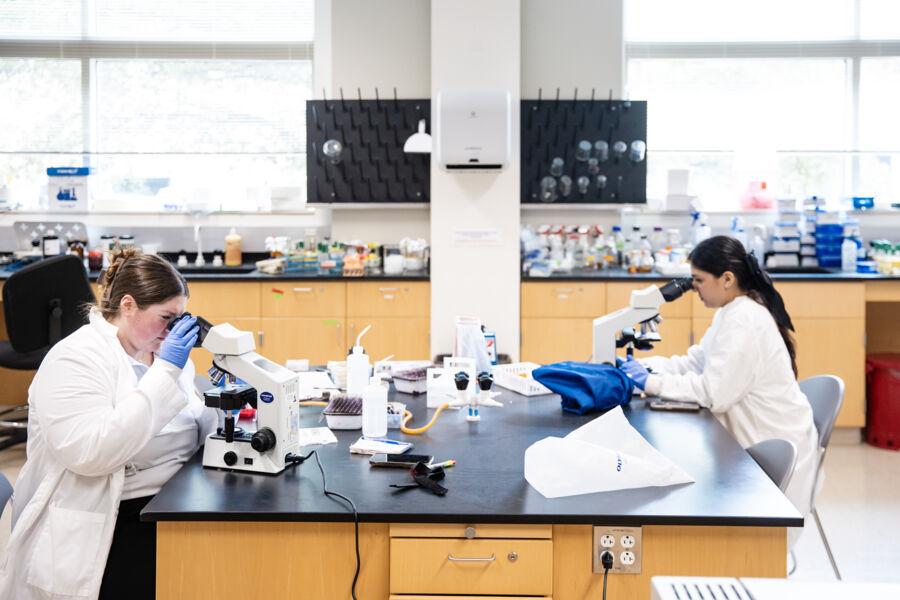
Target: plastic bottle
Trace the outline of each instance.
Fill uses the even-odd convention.
[[[764,263],[766,246],[761,227],[759,226],[754,226],[754,233],[749,245],[749,251],[754,253],[761,267]]]
[[[653,252],[663,249],[666,245],[666,235],[663,230],[662,226],[654,226],[653,231],[649,239],[652,247]]]
[[[701,213],[695,213],[693,225],[693,242],[695,246],[701,242],[711,237],[711,228],[707,223],[707,218],[705,214]]]
[[[844,238],[841,247],[841,269],[845,272],[856,272],[857,263],[857,244],[850,238]]]
[[[382,379],[384,374],[378,373],[371,380],[364,390],[362,405],[362,433],[365,438],[383,438],[387,433],[387,402],[388,390]]]
[[[366,332],[370,329],[371,325],[367,325],[359,334],[353,347],[347,357],[346,363],[347,379],[347,395],[359,397],[362,396],[369,381],[369,358],[361,344],[361,339]]]
[[[616,252],[616,261],[619,266],[622,266],[624,261],[625,239],[620,226],[616,225],[612,227],[613,234],[612,238]]]
[[[233,226],[229,233],[225,238],[225,252],[224,261],[226,266],[240,266],[242,263],[242,239]]]

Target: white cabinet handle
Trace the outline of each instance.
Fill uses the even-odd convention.
[[[396,287],[379,287],[378,290],[380,292],[396,292],[400,291],[400,288]]]
[[[314,288],[308,287],[295,287],[294,289],[293,287],[293,292],[298,293],[312,293],[313,289]]]
[[[456,557],[449,553],[447,559],[454,562],[494,562],[496,559],[494,552],[488,557]]]
[[[552,293],[559,294],[568,294],[573,292],[576,290],[573,288],[554,288]]]

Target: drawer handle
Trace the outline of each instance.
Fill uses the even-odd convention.
[[[574,292],[576,290],[573,288],[554,288],[552,293],[559,294],[566,294]]]
[[[396,292],[400,291],[400,288],[396,287],[379,287],[378,290],[380,292]]]
[[[456,557],[449,553],[447,559],[454,562],[494,562],[496,559],[494,552],[488,557]]]
[[[293,292],[298,293],[310,293],[314,290],[310,287],[295,287],[294,289],[293,287]]]

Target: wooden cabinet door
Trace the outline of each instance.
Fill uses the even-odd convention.
[[[242,331],[248,331],[252,333],[258,352],[262,353],[259,346],[261,341],[260,320],[257,318],[229,318],[225,317],[217,320],[214,324],[227,323]],[[190,357],[194,364],[196,374],[206,376],[209,369],[212,363],[212,354],[204,348],[196,348],[191,351]]]
[[[348,326],[345,353],[355,342],[357,336],[368,325],[373,326],[360,341],[372,363],[392,355],[394,360],[430,360],[430,319],[426,317],[408,317],[402,318],[380,317],[348,317]]]
[[[369,282],[347,282],[347,317],[405,317],[409,316],[426,317],[430,316],[430,282],[393,281],[392,280]]]
[[[592,354],[592,327],[593,319],[583,318],[523,318],[521,322],[521,355],[523,361],[541,364],[563,361],[589,361]]]
[[[330,360],[345,360],[347,351],[345,328],[345,320],[341,318],[315,317],[296,318],[262,318],[261,325],[262,337],[257,349],[259,353],[276,363],[284,365],[288,359],[308,359],[311,365],[324,365]]]
[[[567,318],[584,317],[595,318],[607,313],[606,296],[606,283],[559,281],[561,282],[526,282],[521,285],[521,316],[532,318]]]
[[[341,317],[345,316],[346,296],[346,284],[342,282],[327,282],[298,280],[292,281],[285,280],[261,283],[260,290],[261,317]]]
[[[797,362],[800,379],[822,374],[832,374],[841,377],[845,384],[845,394],[843,406],[836,423],[837,426],[852,427],[864,427],[865,420],[865,320],[860,318],[854,319],[801,319],[792,319],[796,330],[797,354]]]

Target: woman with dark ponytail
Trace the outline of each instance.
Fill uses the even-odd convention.
[[[815,469],[816,432],[809,403],[797,384],[796,352],[792,334],[794,328],[781,296],[753,254],[748,254],[740,242],[730,237],[716,236],[699,243],[689,256],[692,267],[693,287],[706,307],[718,309],[711,325],[698,345],[691,346],[686,356],[656,357],[625,363],[622,367],[647,394],[675,400],[692,401],[710,409],[744,448],[767,439],[778,438],[792,442],[797,450],[797,463],[787,494],[803,516],[808,513]]]

